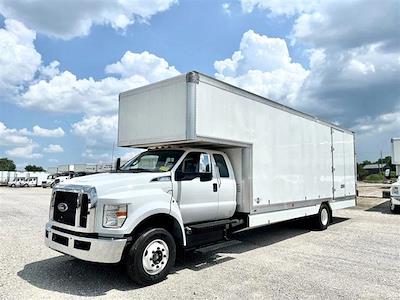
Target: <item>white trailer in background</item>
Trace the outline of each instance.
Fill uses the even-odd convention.
[[[237,231],[297,218],[310,216],[319,230],[328,228],[333,210],[354,206],[356,198],[356,174],[353,132],[199,73],[191,72],[180,76],[122,93],[119,100],[118,145],[124,147],[137,147],[147,149],[120,168],[117,163],[115,172],[75,178],[55,186],[50,209],[50,220],[46,228],[46,243],[50,248],[85,260],[109,263],[125,262],[129,276],[137,282],[147,284],[160,281],[167,275],[175,260],[176,247],[188,249],[218,241]],[[93,238],[94,232],[99,239]]]
[[[391,139],[392,147],[392,164],[396,166],[396,175],[399,176],[400,176],[400,138],[393,138]]]

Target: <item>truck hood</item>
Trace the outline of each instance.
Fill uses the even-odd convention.
[[[156,173],[144,172],[142,173],[105,173],[90,175],[79,177],[73,178],[58,184],[57,185],[58,188],[62,188],[71,185],[91,186],[96,188],[96,191],[99,198],[105,195],[140,188],[140,186],[146,185],[150,183],[150,181],[156,178],[166,176],[171,176],[171,172],[164,172]]]

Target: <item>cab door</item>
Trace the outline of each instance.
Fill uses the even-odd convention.
[[[236,209],[236,183],[233,172],[233,171],[229,163],[229,168],[228,166],[229,160],[223,154],[219,153],[213,153],[213,158],[216,166],[214,174],[216,175],[218,183],[218,219],[223,219],[232,217]]]
[[[218,182],[213,173],[210,153],[200,151],[192,151],[187,154],[175,171],[174,182],[174,196],[178,203],[184,224],[215,220],[217,219],[218,213]]]

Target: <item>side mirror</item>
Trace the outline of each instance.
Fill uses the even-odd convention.
[[[212,173],[210,172],[206,173],[200,173],[200,181],[202,182],[207,181],[211,181],[212,179]]]
[[[183,170],[177,169],[175,172],[175,181],[181,181],[183,179],[184,175],[182,171]]]
[[[120,166],[121,160],[120,158],[117,158],[115,165],[115,171],[116,171],[120,170]]]

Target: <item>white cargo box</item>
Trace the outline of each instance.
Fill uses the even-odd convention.
[[[325,199],[336,202],[336,208],[354,205],[356,176],[353,132],[324,121],[202,74],[195,72],[190,73],[126,92],[120,94],[119,106],[118,145],[125,147],[149,147],[175,144],[208,148],[223,148],[230,158],[235,170],[235,176],[238,183],[237,194],[238,211],[253,213],[269,212],[309,206],[315,203],[315,207]],[[345,204],[340,201],[350,201]]]

